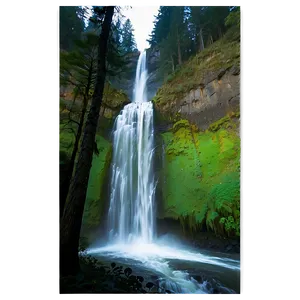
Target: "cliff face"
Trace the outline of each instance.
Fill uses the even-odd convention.
[[[188,120],[202,130],[207,129],[210,124],[225,116],[229,111],[239,111],[240,89],[240,42],[228,40],[224,37],[223,39],[218,41],[192,58],[181,66],[174,74],[171,74],[164,84],[159,88],[153,100],[155,107],[159,112],[164,120],[173,123],[178,120],[184,118]]]
[[[239,136],[240,116],[239,112],[240,94],[240,64],[239,41],[228,41],[226,38],[217,42],[188,61],[159,88],[153,100],[158,120],[157,129],[157,142],[162,144],[163,151],[161,169],[158,173],[159,183],[157,192],[158,198],[158,218],[162,220],[176,220],[180,222],[183,233],[192,234],[209,231],[219,236],[228,237],[234,237],[239,236],[240,204],[240,140]]]
[[[208,128],[210,124],[225,116],[230,111],[239,111],[240,91],[240,78],[239,76],[240,72],[239,67],[234,66],[230,68],[218,70],[205,75],[201,84],[196,88],[189,91],[183,96],[168,102],[158,102],[156,106],[162,114],[168,116],[180,114],[181,118],[185,118],[195,125],[200,129],[204,130]]]
[[[135,79],[135,74],[137,63],[139,57],[140,51],[136,51],[126,55],[126,66],[122,67],[122,71],[119,75],[110,77],[108,75],[108,79],[116,89],[124,91],[130,100],[131,101],[133,97],[133,90]]]
[[[163,83],[162,79],[159,77],[158,72],[158,67],[159,57],[160,53],[159,53],[158,49],[153,49],[149,48],[148,50],[147,48],[147,68],[148,72],[147,89],[147,96],[150,101],[154,96],[159,88]]]
[[[104,185],[107,185],[107,174],[109,173],[109,169],[111,160],[112,148],[112,144],[101,136],[97,134],[96,139],[97,147],[99,151],[98,155],[94,154],[90,174],[87,193],[85,204],[83,217],[82,221],[81,236],[87,238],[91,242],[93,233],[97,228],[101,222],[104,211],[106,199]]]

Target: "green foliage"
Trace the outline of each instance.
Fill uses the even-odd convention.
[[[170,31],[171,23],[171,19],[172,7],[168,6],[160,6],[158,14],[156,17],[154,24],[154,28],[151,33],[150,38],[148,41],[152,47],[162,42],[168,35]]]
[[[127,19],[124,24],[122,31],[122,44],[125,51],[125,53],[129,53],[135,51],[137,47],[136,48],[136,44],[133,32],[134,30],[131,23],[130,19]]]
[[[212,43],[222,38],[227,29],[225,25],[225,19],[230,13],[230,6],[161,6],[155,20],[153,30],[148,41],[152,47],[158,48],[160,52],[159,67],[158,71],[161,77],[168,81],[168,75],[174,73],[176,69],[180,66],[183,61],[187,61],[191,56],[196,54],[198,51],[202,51]]]
[[[60,125],[60,135],[59,133],[60,143],[59,145],[60,149],[60,153],[64,153],[65,156],[70,157],[72,152],[75,139],[75,137],[77,126],[76,124],[69,124],[66,122],[62,122]]]
[[[60,49],[63,50],[70,51],[74,45],[74,40],[80,39],[81,35],[84,30],[84,22],[80,15],[81,8],[77,6],[60,6],[59,18],[60,22],[59,23],[60,45]]]
[[[236,26],[236,27],[240,28],[240,7],[235,7],[226,18],[225,21],[225,25],[228,27]]]
[[[73,86],[76,90],[76,94],[86,98],[87,101],[91,95],[94,87],[96,76],[97,59],[98,37],[93,33],[88,32],[84,34],[82,39],[74,41],[74,50],[69,52],[61,51],[60,56],[60,84],[64,86]]]

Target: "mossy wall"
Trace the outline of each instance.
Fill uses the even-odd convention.
[[[238,135],[238,126],[237,122],[238,114],[231,114],[211,125],[208,130],[202,132],[185,120],[177,121],[171,130],[162,134],[162,138],[165,145],[165,155],[164,168],[161,175],[163,179],[162,193],[163,203],[158,215],[159,218],[168,218],[179,219],[185,232],[190,232],[205,230],[212,231],[219,235],[239,236],[239,209],[240,187],[240,139]]]
[[[99,155],[94,154],[93,157],[92,166],[90,172],[88,187],[82,222],[82,226],[85,230],[90,229],[97,227],[100,223],[105,203],[105,199],[103,199],[102,191],[106,175],[109,170],[110,163],[111,161],[112,147],[111,143],[98,134],[96,137],[97,147],[99,151]]]

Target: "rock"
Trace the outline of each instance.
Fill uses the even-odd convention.
[[[219,81],[224,75],[226,73],[226,69],[221,69],[219,72],[218,76],[217,77]]]
[[[232,250],[233,248],[233,246],[232,245],[228,245],[225,249],[226,252],[228,252]]]
[[[230,74],[235,76],[240,74],[240,68],[236,66],[233,66],[230,70]]]
[[[217,71],[208,73],[196,88],[189,91],[178,99],[178,98],[165,102],[163,95],[159,102],[154,103],[156,108],[164,118],[173,118],[174,114],[179,114],[181,118],[186,119],[193,124],[194,124],[201,130],[206,130],[210,124],[222,118],[227,114],[228,110],[237,111],[239,110],[240,95],[240,84],[238,75],[239,71],[239,67],[234,67],[233,69],[227,70],[223,68]]]
[[[203,281],[203,279],[201,275],[197,276],[194,278],[198,281],[196,282],[202,283]]]

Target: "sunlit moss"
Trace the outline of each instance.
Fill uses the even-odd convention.
[[[205,224],[207,229],[219,234],[224,235],[230,228],[219,222],[222,217],[228,217],[232,215],[236,223],[240,220],[235,216],[239,210],[240,185],[239,180],[240,140],[234,129],[226,129],[221,126],[218,130],[201,132],[191,126],[187,120],[181,120],[173,126],[172,131],[162,134],[163,140],[165,144],[165,164],[163,172],[165,183],[163,187],[164,217],[168,217],[179,219],[185,232],[200,229]]]

